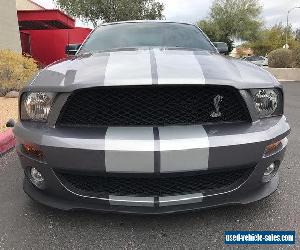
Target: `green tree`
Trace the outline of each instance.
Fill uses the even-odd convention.
[[[262,8],[260,5],[258,0],[214,0],[214,1],[210,9],[210,12],[208,17],[202,20],[197,23],[200,28],[206,33],[211,40],[216,41],[222,41],[227,43],[231,52],[233,45],[233,41],[236,39],[248,40],[252,40],[256,39],[258,31],[261,29],[262,23],[260,16]]]
[[[92,22],[95,27],[99,20],[106,22],[110,22],[130,20],[155,19],[163,19],[164,17],[162,14],[164,8],[163,4],[155,0],[55,0],[58,7],[74,17],[81,19],[85,21]]]
[[[283,48],[286,42],[286,31],[288,34],[288,43],[291,49],[296,48],[300,46],[300,42],[296,41],[292,31],[292,27],[291,26],[287,28],[280,23],[268,28],[262,29],[258,34],[257,39],[249,42],[243,45],[245,47],[250,47],[254,52],[254,54],[258,55],[262,55],[264,56],[274,50],[278,49]]]

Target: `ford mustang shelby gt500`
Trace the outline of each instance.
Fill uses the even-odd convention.
[[[283,159],[290,129],[283,112],[283,91],[277,80],[265,70],[245,61],[229,58],[219,53],[226,51],[224,44],[211,42],[196,26],[182,23],[147,21],[131,21],[105,24],[95,29],[82,45],[68,45],[66,51],[73,56],[49,66],[39,72],[20,93],[20,118],[13,131],[17,140],[17,151],[25,173],[24,190],[33,199],[49,206],[66,210],[75,209],[87,209],[134,213],[167,213],[230,204],[244,204],[264,198],[276,190],[278,183],[278,169]]]

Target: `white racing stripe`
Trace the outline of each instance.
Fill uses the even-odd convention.
[[[127,173],[154,173],[154,142],[153,127],[111,127],[107,129],[105,140],[105,156],[106,172]]]
[[[149,207],[153,207],[154,205],[154,197],[142,197],[124,196],[119,196],[109,195],[109,201],[110,205],[123,206],[138,206]]]
[[[145,197],[125,196],[121,196],[109,195],[109,201],[110,205],[119,206],[135,206],[150,207],[154,207],[154,197]],[[202,193],[196,193],[192,194],[182,195],[158,197],[159,205],[161,207],[180,205],[189,204],[195,203],[202,202],[204,197]]]
[[[160,172],[175,172],[188,171],[205,170],[208,168],[209,152],[209,142],[207,134],[203,126],[173,126],[169,127],[159,127],[160,147]]]
[[[136,51],[125,51],[111,52],[106,69],[104,84],[105,86],[124,85],[152,85],[151,67],[150,58],[150,54],[149,50],[138,50]]]
[[[171,196],[159,197],[159,206],[163,207],[164,206],[181,205],[185,204],[189,204],[193,203],[202,202],[203,198],[203,194],[201,193],[196,193],[194,194],[183,195]]]
[[[155,158],[154,154],[155,148],[155,143],[153,131],[152,127],[111,127],[107,129],[105,140],[105,156],[106,172],[123,173],[153,173],[155,170]],[[155,141],[159,143],[159,163],[160,167],[157,171],[164,173],[175,172],[205,170],[208,168],[209,150],[209,140],[206,132],[201,124],[196,126],[175,126],[159,127],[159,141]]]
[[[205,78],[201,66],[197,60],[197,59],[192,51],[177,51],[159,50],[155,50],[155,55],[157,66],[158,84],[205,84]]]

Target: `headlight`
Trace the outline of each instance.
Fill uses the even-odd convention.
[[[26,93],[22,95],[21,104],[21,120],[31,120],[35,121],[46,122],[50,111],[53,100],[55,95],[54,93],[36,92],[33,92],[31,93]]]
[[[253,94],[254,104],[256,109],[258,113],[259,118],[269,117],[272,116],[281,115],[283,112],[283,100],[281,91],[278,89],[257,89],[252,92]]]

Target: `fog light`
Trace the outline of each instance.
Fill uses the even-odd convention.
[[[43,188],[44,186],[44,179],[41,173],[35,168],[31,168],[30,173],[30,179],[33,184],[39,188]]]
[[[264,176],[270,176],[274,171],[276,167],[275,163],[273,163],[267,167],[264,173]]]

